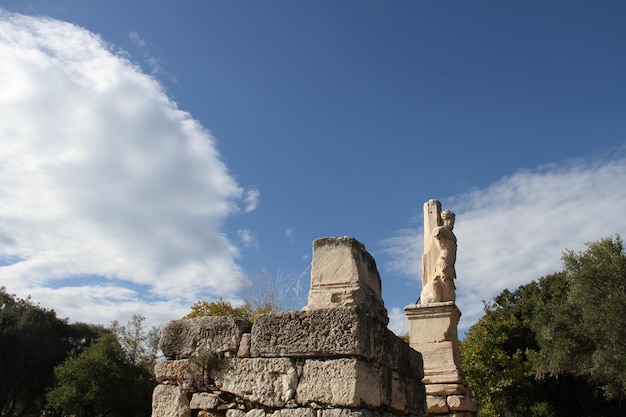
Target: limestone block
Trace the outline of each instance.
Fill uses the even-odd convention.
[[[458,334],[457,330],[458,324],[461,314],[457,306],[452,302],[443,302],[424,305],[407,305],[404,310],[410,325],[409,331],[410,343],[415,344],[428,343],[446,341],[458,341]]]
[[[178,386],[174,385],[170,385],[158,384],[153,391],[152,410],[152,417],[190,417],[191,415],[189,404],[189,398],[187,393]]]
[[[426,386],[426,393],[429,395],[439,395],[443,396],[454,395],[464,395],[467,391],[467,387],[462,384],[430,384]]]
[[[428,343],[417,345],[412,345],[413,348],[420,351],[424,359],[424,383],[428,384],[455,383],[464,383],[460,373],[460,361],[458,347],[456,350],[454,343],[449,341],[434,343]]]
[[[210,350],[216,352],[230,352],[237,353],[242,335],[250,332],[252,325],[248,320],[227,316],[207,316],[188,319],[168,321],[163,330],[160,342],[161,349],[166,358],[175,359],[192,357],[205,350]]]
[[[397,337],[384,326],[367,316],[367,312],[357,307],[343,307],[343,308],[285,312],[265,314],[259,317],[252,328],[251,345],[251,357],[331,358],[341,356],[357,356],[369,359],[381,358],[386,347],[398,342]],[[387,339],[394,339],[390,343]]]
[[[352,237],[329,238],[316,239],[313,243],[313,257],[311,269],[311,280],[308,303],[304,310],[332,308],[348,306],[360,306],[369,311],[374,318],[386,325],[388,321],[387,313],[381,295],[381,281],[374,259],[366,250],[364,245]]]
[[[251,334],[249,333],[243,333],[242,336],[240,343],[239,349],[237,353],[237,357],[240,358],[247,358],[251,357],[250,351],[251,343]]]
[[[342,407],[378,407],[383,405],[385,398],[381,384],[381,371],[370,363],[354,358],[341,358],[343,359],[320,360],[307,360],[303,367],[302,374],[297,389],[297,404],[305,405],[313,402],[327,404]]]
[[[408,409],[406,382],[404,378],[397,372],[392,372],[391,375],[390,404],[388,405],[393,409],[402,412],[406,412]]]
[[[426,394],[424,384],[420,381],[411,380],[407,379],[405,387],[409,412],[409,414],[416,416],[425,416],[429,413],[427,411],[426,400]]]
[[[218,389],[234,394],[246,400],[275,408],[284,407],[287,402],[294,398],[298,381],[298,376],[295,365],[288,358],[253,358],[239,359],[233,358],[220,361],[216,367],[211,370],[211,376]]]
[[[264,417],[266,416],[266,412],[262,409],[254,409],[249,411],[244,415],[247,417]]]
[[[212,393],[203,392],[193,393],[190,403],[190,409],[195,410],[212,410],[216,409],[219,403],[219,397]]]
[[[183,386],[191,385],[192,386],[199,385],[204,383],[203,372],[202,368],[188,359],[183,359],[181,360],[164,360],[157,362],[154,369],[156,379],[158,383],[165,381]]]
[[[384,343],[380,359],[381,363],[393,370],[396,370],[407,376],[421,380],[424,376],[424,366],[422,354],[418,351],[410,347],[406,342],[389,331],[387,336],[384,340]]]
[[[446,413],[450,410],[446,401],[446,397],[436,396],[430,396],[430,395],[426,397],[427,410],[429,414],[441,413]]]
[[[447,403],[450,409],[454,411],[470,411],[472,412],[477,411],[477,407],[473,400],[469,396],[459,395],[452,395],[447,397]]]
[[[245,411],[233,409],[230,409],[226,411],[226,417],[244,417],[246,416],[246,412]]]

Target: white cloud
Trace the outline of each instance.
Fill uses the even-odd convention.
[[[166,311],[174,317],[202,294],[227,297],[237,291],[241,272],[236,262],[239,253],[220,229],[242,200],[248,211],[258,203],[258,190],[243,191],[225,168],[211,134],[186,112],[178,110],[156,81],[110,49],[98,36],[76,26],[55,20],[0,12],[0,179],[0,282],[20,297],[29,294],[73,320],[93,320],[122,311],[136,312],[140,304],[155,313]],[[101,282],[84,284],[96,275]],[[135,291],[137,285],[147,291]]]
[[[259,244],[258,240],[253,232],[247,229],[239,229],[237,232],[240,241],[243,247],[257,247],[260,245]]]
[[[260,202],[260,190],[253,188],[251,188],[246,190],[243,197],[243,201],[245,205],[244,210],[245,214],[255,210],[258,206]]]
[[[397,307],[393,307],[388,313],[389,321],[388,328],[396,334],[396,335],[401,336],[407,334],[409,331],[409,323],[407,318],[402,308]]]
[[[128,36],[130,36],[129,37],[137,47],[144,48],[146,45],[145,41],[142,39],[136,31],[131,31]]]
[[[505,288],[514,289],[542,276],[562,270],[561,255],[565,249],[585,250],[585,243],[617,234],[626,235],[626,159],[574,161],[563,166],[548,166],[532,171],[523,171],[502,179],[485,189],[479,189],[442,201],[444,208],[456,211],[455,233],[458,239],[457,282],[457,302],[463,314],[459,328],[461,333],[482,316],[482,301],[490,301]],[[384,267],[421,281],[421,256],[423,252],[423,229],[403,230],[384,242],[385,251],[393,259]]]

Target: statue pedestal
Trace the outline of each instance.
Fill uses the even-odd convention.
[[[474,416],[477,409],[471,397],[460,367],[460,355],[457,328],[461,314],[454,302],[440,302],[422,305],[407,305],[404,310],[410,324],[409,333],[410,346],[422,354],[424,363],[424,377],[423,381],[426,387],[429,416],[461,415]]]

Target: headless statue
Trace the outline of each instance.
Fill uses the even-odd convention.
[[[455,214],[448,210],[442,212],[440,203],[436,200],[431,200],[424,204],[424,250],[423,261],[421,303],[425,304],[440,302],[455,301],[455,282],[456,276],[455,267],[457,247],[457,239],[453,232],[455,218]]]

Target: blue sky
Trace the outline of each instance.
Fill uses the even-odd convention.
[[[459,243],[457,290],[462,332],[480,317],[484,300],[561,268],[560,257],[564,249],[582,250],[586,242],[626,232],[626,9],[624,2],[366,1],[28,1],[2,0],[0,18],[0,283],[19,296],[29,296],[73,321],[108,322],[141,312],[153,325],[183,316],[195,300],[223,297],[237,302],[251,294],[242,278],[268,271],[289,289],[299,275],[304,288],[290,305],[300,307],[305,303],[312,241],[318,237],[352,235],[375,256],[383,282],[383,296],[395,332],[405,332],[402,309],[419,297],[423,202],[435,197],[458,215],[455,230]]]

